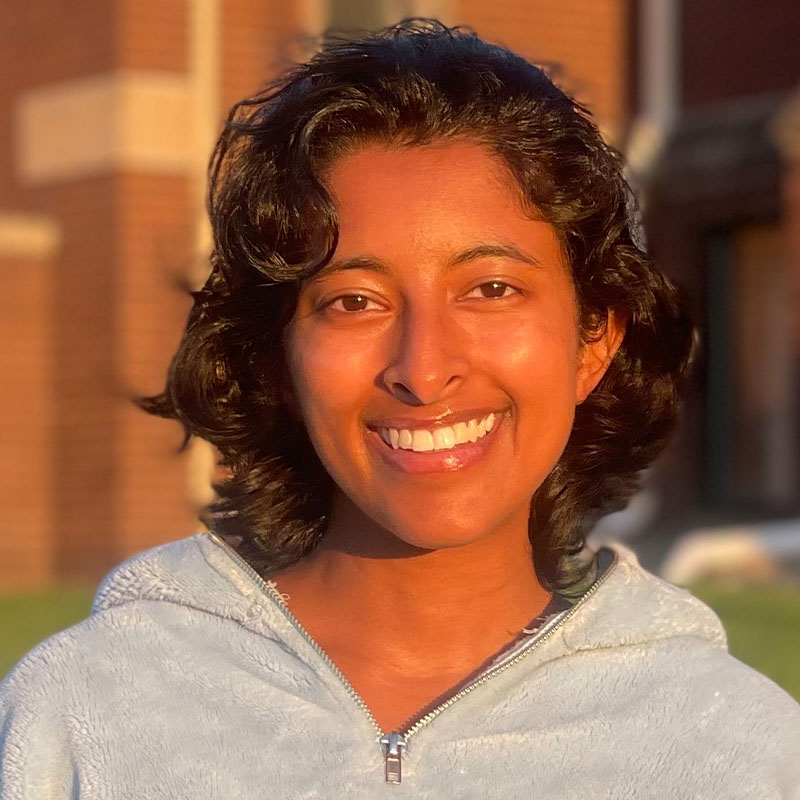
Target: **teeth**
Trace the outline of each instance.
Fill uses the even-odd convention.
[[[416,452],[426,452],[434,449],[434,443],[433,434],[427,430],[414,430],[412,434],[412,445],[411,449]]]
[[[449,427],[435,429],[433,435],[434,449],[439,450],[452,448],[455,444],[455,434],[453,428]]]
[[[411,430],[407,429],[381,428],[377,431],[383,440],[394,449],[412,450],[416,452],[426,452],[450,449],[459,445],[469,442],[474,443],[492,430],[498,417],[491,413],[482,420],[473,419],[466,423],[462,422],[457,423],[453,426],[438,427],[432,430],[418,429]]]
[[[468,427],[466,423],[460,422],[454,426],[455,438],[456,444],[461,444],[465,443],[469,441]]]

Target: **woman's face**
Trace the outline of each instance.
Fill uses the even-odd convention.
[[[369,518],[406,543],[430,549],[468,544],[510,526],[526,526],[531,498],[560,457],[570,433],[576,404],[582,402],[599,380],[621,337],[612,319],[603,338],[582,347],[574,289],[555,229],[524,210],[513,178],[487,149],[478,144],[449,142],[401,149],[376,144],[364,147],[334,163],[327,177],[339,214],[340,236],[331,264],[304,284],[286,339],[288,362],[299,410],[318,455],[343,494]]]

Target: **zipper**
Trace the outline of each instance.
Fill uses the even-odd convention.
[[[348,693],[359,707],[363,709],[369,721],[375,729],[380,738],[384,733],[369,708],[346,677],[317,642],[310,635],[290,610],[283,597],[275,586],[263,578],[235,549],[213,532],[209,532],[209,536],[231,556],[252,579],[257,586],[276,604],[294,627],[341,681]]]
[[[380,742],[384,749],[385,755],[385,778],[387,783],[393,784],[397,784],[401,783],[402,753],[406,746],[406,740],[402,733],[392,732],[382,736]]]
[[[599,578],[589,587],[576,604],[564,612],[548,626],[533,636],[515,656],[486,671],[473,681],[419,718],[404,730],[385,733],[377,722],[370,709],[346,677],[290,610],[285,600],[275,585],[266,580],[229,545],[212,531],[209,536],[228,553],[279,608],[293,626],[340,680],[350,697],[365,713],[368,719],[377,732],[384,756],[386,783],[399,784],[402,778],[402,754],[408,745],[406,741],[456,702],[477,688],[521,661],[540,644],[546,641],[569,619],[576,614],[579,609],[602,585],[617,565],[619,556],[615,552],[613,561]]]

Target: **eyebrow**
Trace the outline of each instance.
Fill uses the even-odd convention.
[[[455,256],[448,264],[448,268],[454,267],[486,257],[499,257],[519,261],[537,267],[542,266],[541,261],[510,243],[502,244],[481,244],[463,251]]]
[[[512,244],[505,243],[501,244],[482,244],[471,247],[457,254],[449,260],[446,266],[447,270],[484,258],[505,258],[528,264],[535,267],[542,267],[541,261]],[[390,270],[386,264],[380,260],[365,256],[360,256],[341,260],[334,259],[312,277],[319,278],[340,271],[356,269],[370,270],[382,274],[389,274]]]

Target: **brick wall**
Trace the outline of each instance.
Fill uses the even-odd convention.
[[[142,68],[185,72],[189,69],[190,45],[189,35],[191,8],[191,0],[135,0],[120,0],[115,3],[116,11],[111,27],[114,52],[113,59],[115,68],[120,69]]]
[[[221,6],[221,29],[225,34],[220,38],[221,94],[222,111],[227,112],[232,104],[260,89],[275,72],[284,68],[298,55],[298,24],[297,3],[286,0],[275,0],[263,3],[254,3],[250,0],[228,0]]]
[[[53,558],[53,507],[51,501],[54,472],[52,449],[55,405],[50,385],[50,377],[53,366],[52,329],[49,312],[52,302],[52,275],[54,264],[44,253],[6,252],[0,246],[0,274],[3,288],[0,297],[0,371],[3,377],[2,432],[0,439],[0,478],[4,523],[0,544],[0,585],[21,586],[42,583],[51,577]]]
[[[179,341],[191,303],[179,284],[189,274],[192,249],[192,218],[187,180],[170,177],[124,174],[118,178],[118,191],[122,201],[116,219],[116,249],[119,265],[116,294],[117,345],[115,363],[115,387],[123,398],[128,392],[150,394],[162,391],[169,363]],[[183,439],[180,425],[146,415],[124,400],[115,406],[115,460],[124,466],[117,479],[114,524],[120,552],[129,553],[188,534],[197,528],[187,489],[186,460],[176,453]]]
[[[33,180],[20,172],[20,139],[3,136],[0,152],[0,214],[23,211],[40,214],[57,225],[61,235],[58,249],[49,261],[3,257],[0,245],[0,271],[5,285],[2,336],[14,346],[4,352],[4,374],[13,376],[14,390],[3,398],[0,502],[11,511],[11,528],[0,537],[0,586],[37,584],[56,578],[97,579],[118,560],[156,542],[185,535],[195,529],[195,513],[187,498],[184,460],[174,454],[181,439],[177,425],[146,417],[131,406],[127,395],[159,391],[189,306],[175,284],[193,263],[191,176],[175,169],[161,175],[111,162],[63,178],[56,175]],[[135,1],[112,3],[13,0],[0,36],[0,122],[7,131],[19,130],[20,110],[32,91],[64,88],[65,97],[83,79],[108,78],[110,86],[121,70],[137,70],[148,76],[184,74],[188,67],[188,2]],[[58,146],[78,121],[68,117],[52,127],[53,148]]]
[[[114,4],[82,0],[54,2],[50,0],[8,0],[4,8],[3,23],[0,27],[0,124],[6,135],[0,137],[0,208],[30,204],[35,201],[17,179],[15,155],[18,145],[14,135],[14,115],[19,94],[28,88],[71,79],[109,70],[114,64]]]

